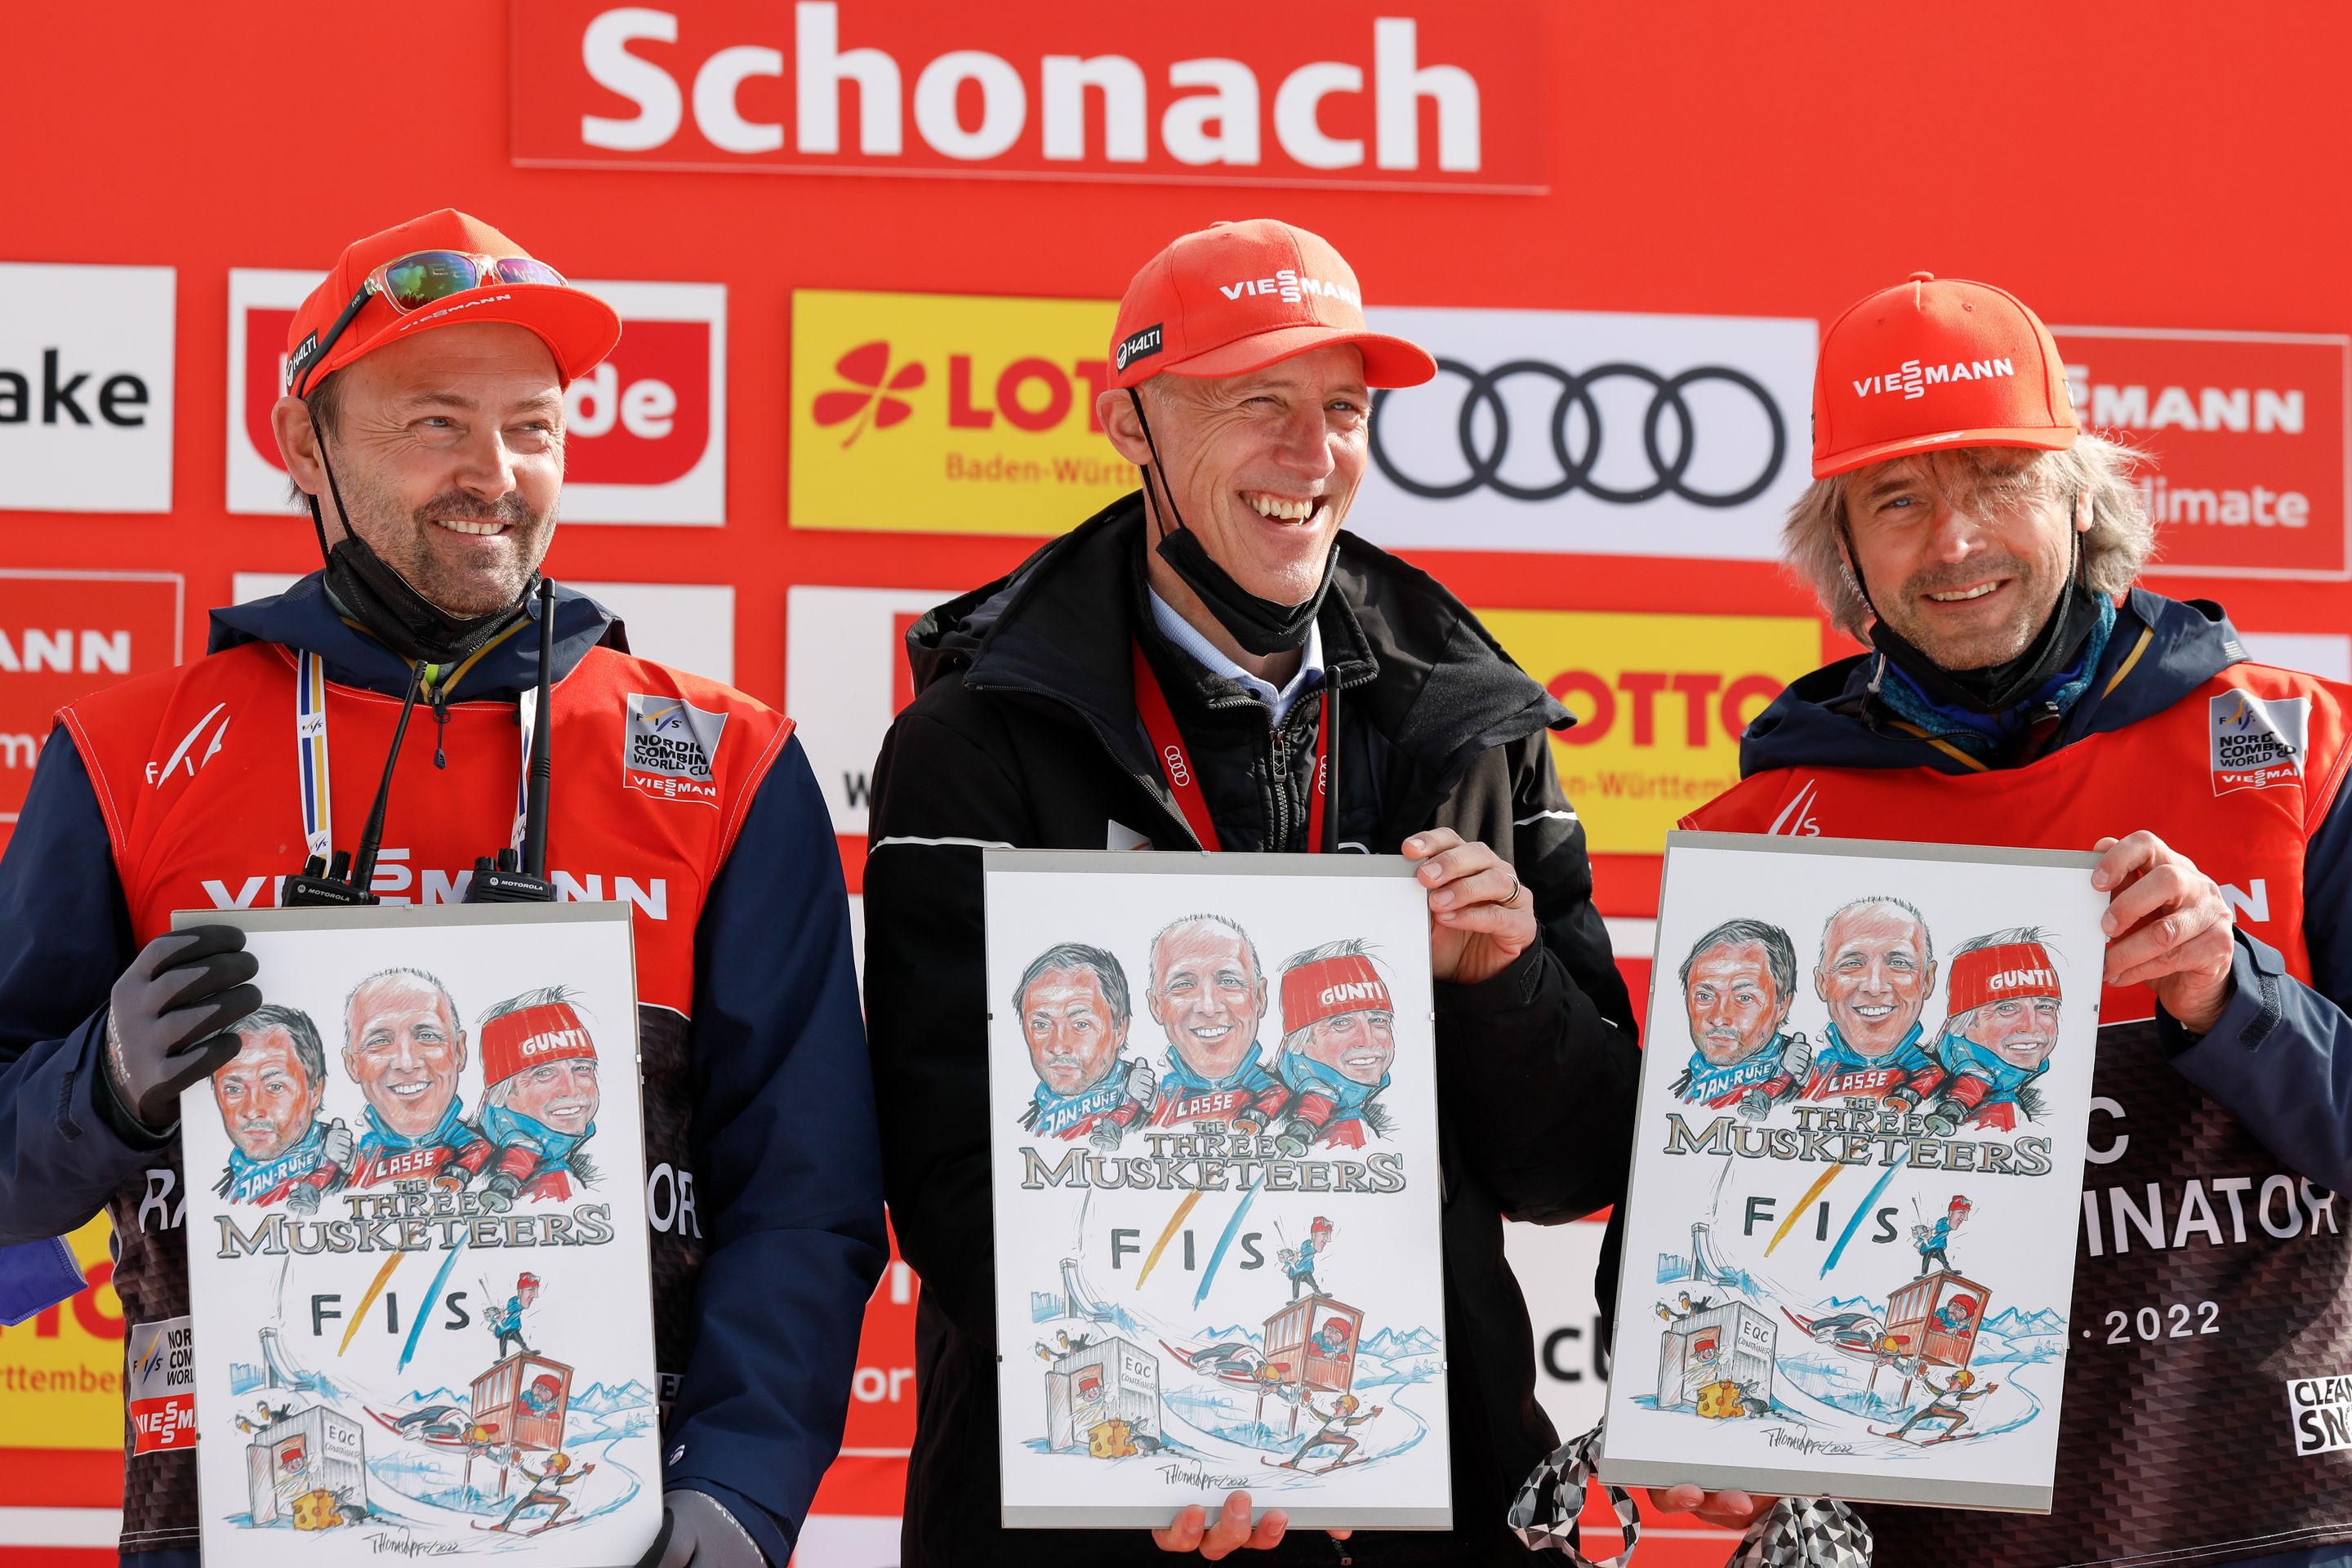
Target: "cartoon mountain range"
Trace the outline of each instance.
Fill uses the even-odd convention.
[[[1394,1359],[1434,1353],[1439,1347],[1437,1338],[1425,1329],[1417,1327],[1401,1332],[1385,1327],[1361,1341],[1362,1352],[1387,1359]]]
[[[598,1383],[571,1395],[570,1407],[573,1410],[599,1415],[624,1409],[648,1405],[653,1403],[653,1394],[641,1383],[632,1380],[617,1387]]]
[[[2011,1307],[1985,1319],[1983,1329],[2012,1339],[2033,1336],[2063,1336],[2066,1322],[2058,1313],[2047,1309],[2022,1311]]]

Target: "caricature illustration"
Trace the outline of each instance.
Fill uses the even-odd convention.
[[[1032,960],[1013,998],[1039,1082],[1020,1122],[1024,1130],[1040,1136],[1069,1140],[1085,1137],[1097,1148],[1116,1148],[1126,1131],[1147,1116],[1157,1094],[1157,1079],[1148,1061],[1123,1058],[1131,1016],[1127,975],[1115,956],[1082,943],[1060,943]]]
[[[445,1164],[436,1180],[446,1188],[461,1190],[486,1168],[488,1173],[478,1194],[485,1209],[505,1213],[520,1196],[562,1198],[570,1194],[572,1182],[590,1183],[594,1173],[582,1147],[593,1135],[600,1098],[596,1046],[567,992],[560,987],[530,992],[496,1005],[484,1015],[478,1026],[486,1091],[476,1139]]]
[[[1921,1015],[1935,987],[1937,969],[1931,939],[1924,917],[1913,906],[1898,899],[1874,897],[1853,900],[1836,910],[1825,924],[1815,977],[1816,994],[1829,1007],[1824,1043],[1812,1058],[1807,1099],[1879,1098],[1935,1063],[1923,1046]]]
[[[1282,1134],[1295,1153],[1318,1143],[1361,1147],[1368,1129],[1377,1135],[1386,1117],[1376,1098],[1387,1085],[1395,1056],[1394,1011],[1389,992],[1360,940],[1330,942],[1297,954],[1284,963],[1280,993],[1284,1033],[1276,1072],[1291,1096],[1284,1110]]]
[[[465,1120],[458,1081],[468,1055],[455,1001],[438,979],[420,970],[394,967],[370,975],[352,989],[346,1004],[342,1067],[359,1085],[366,1102],[365,1127],[357,1146],[359,1166],[352,1185],[363,1188],[403,1178],[436,1176],[452,1159],[478,1167],[489,1157],[490,1146]]]
[[[1154,1125],[1225,1125],[1248,1132],[1263,1132],[1290,1097],[1262,1061],[1257,1032],[1268,1011],[1270,991],[1255,943],[1236,922],[1220,914],[1182,916],[1161,929],[1151,943],[1148,1006],[1171,1045],[1152,1119]]]
[[[1354,857],[1320,857],[1310,873],[1275,864],[1244,878],[1166,858],[1003,852],[986,852],[992,1187],[997,1251],[999,1465],[1007,1524],[1087,1528],[1165,1523],[1169,1510],[1245,1486],[1303,1524],[1341,1526],[1355,1519],[1438,1524],[1452,1515],[1444,1309],[1439,1258],[1433,1025],[1427,900],[1406,864],[1347,866]]]
[[[296,1213],[315,1213],[322,1195],[341,1189],[352,1170],[355,1152],[353,1136],[341,1121],[318,1120],[327,1084],[325,1052],[313,1021],[297,1009],[265,1004],[232,1027],[240,1043],[237,1054],[212,1075],[213,1094],[232,1145],[226,1169],[213,1190],[235,1205],[284,1203]]]
[[[1927,1109],[1931,1131],[1949,1134],[1964,1124],[1999,1131],[2014,1131],[2021,1110],[2032,1120],[2039,1100],[2032,1084],[2047,1070],[2063,1023],[2061,989],[2045,931],[2023,926],[1972,939],[1951,954],[1947,1020],[1936,1049],[1936,1060],[1886,1099],[1889,1110]]]
[[[1682,963],[1680,974],[1694,1054],[1672,1089],[1685,1100],[1713,1108],[1738,1107],[1746,1117],[1761,1120],[1775,1104],[1791,1099],[1809,1079],[1813,1053],[1803,1034],[1785,1031],[1789,1015],[1797,999],[1795,950],[1786,931],[1758,921],[1734,920],[1720,924],[1698,939]]]
[[[649,1234],[692,1231],[695,1195],[684,1173],[646,1168],[631,924],[623,910],[415,910],[383,907],[318,923],[272,911],[246,931],[272,1000],[235,1026],[236,1051],[180,1103],[188,1169],[214,1172],[187,1193],[188,1317],[135,1326],[124,1350],[133,1448],[192,1447],[205,1561],[268,1568],[404,1557],[500,1557],[515,1568],[638,1560],[659,1529],[661,1472]],[[468,1029],[460,997],[499,997]]]
[[[1920,1256],[1918,1274],[1924,1278],[1929,1271],[1931,1264],[1948,1269],[1953,1267],[1947,1252],[1952,1232],[1966,1221],[1972,1206],[1966,1196],[1954,1195],[1946,1214],[1938,1216],[1931,1225],[1922,1222],[1912,1226],[1914,1244]]]

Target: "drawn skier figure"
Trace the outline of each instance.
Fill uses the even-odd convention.
[[[526,1271],[519,1275],[515,1290],[503,1306],[492,1306],[485,1311],[485,1324],[497,1335],[499,1358],[504,1360],[509,1353],[534,1353],[523,1339],[522,1316],[524,1310],[533,1305],[539,1293],[541,1280],[534,1273]],[[484,1294],[487,1300],[493,1294],[485,1282]],[[510,1340],[516,1350],[510,1352],[506,1349]]]
[[[1898,899],[1865,898],[1841,907],[1825,925],[1815,977],[1816,991],[1830,1013],[1823,1046],[1813,1055],[1806,1099],[1883,1098],[1935,1061],[1921,1041],[1923,1007],[1935,990],[1937,969],[1930,935],[1919,911]]]
[[[1887,1436],[1906,1440],[1908,1432],[1924,1420],[1939,1420],[1948,1424],[1944,1432],[1936,1437],[1921,1440],[1922,1445],[1950,1440],[1970,1418],[1964,1405],[1994,1391],[2000,1384],[1989,1384],[1980,1388],[1975,1387],[1975,1374],[1966,1367],[1955,1369],[1946,1385],[1938,1387],[1928,1375],[1921,1379],[1935,1395],[1928,1404]]]
[[[1278,1258],[1291,1285],[1291,1300],[1297,1300],[1302,1292],[1318,1295],[1324,1293],[1315,1273],[1319,1259],[1328,1249],[1335,1229],[1328,1218],[1318,1215],[1313,1221],[1308,1237],[1297,1247],[1285,1247],[1278,1249]]]
[[[2031,1118],[2035,1103],[2028,1087],[2043,1073],[2059,1039],[2063,995],[2046,931],[2022,926],[1972,939],[1956,950],[1950,961],[1948,1014],[1932,1061],[1884,1100],[1887,1110],[1926,1109],[1927,1129],[1947,1137],[1964,1123],[2001,1131],[2014,1130],[2021,1109]]]
[[[596,1468],[592,1461],[574,1474],[571,1472],[572,1459],[560,1449],[551,1455],[542,1472],[534,1473],[520,1461],[517,1466],[532,1484],[499,1524],[486,1528],[499,1531],[509,1531],[518,1516],[533,1506],[547,1506],[551,1510],[546,1518],[524,1534],[532,1536],[551,1527],[571,1506],[571,1500],[562,1493],[565,1488],[575,1486]]]
[[[1794,944],[1782,929],[1759,921],[1738,919],[1726,921],[1697,939],[1679,970],[1694,1053],[1671,1089],[1686,1102],[1719,1109],[1738,1108],[1743,1116],[1762,1121],[1776,1104],[1793,1099],[1811,1075],[1813,1050],[1802,1034],[1784,1030],[1797,988]]]
[[[266,1397],[257,1402],[256,1413],[253,1416],[238,1415],[235,1423],[239,1430],[250,1434],[289,1418],[293,1413],[291,1404],[272,1407]]]
[[[1080,943],[1062,943],[1045,951],[1031,962],[1015,990],[1014,1004],[1033,1067],[1040,1081],[1019,1122],[1024,1131],[1069,1141],[1084,1136],[1097,1148],[1115,1149],[1126,1132],[1147,1118],[1159,1089],[1157,1076],[1147,1061],[1123,1058],[1130,1020],[1129,991],[1123,968],[1110,952]]]
[[[1318,1448],[1336,1449],[1336,1457],[1319,1468],[1307,1473],[1325,1474],[1352,1461],[1349,1457],[1359,1447],[1359,1440],[1346,1435],[1346,1429],[1365,1424],[1381,1413],[1383,1407],[1376,1405],[1360,1415],[1360,1401],[1353,1394],[1341,1394],[1328,1413],[1316,1407],[1311,1393],[1302,1400],[1303,1407],[1321,1424],[1318,1431],[1311,1435],[1289,1459],[1269,1461],[1282,1468],[1300,1469],[1307,1455]]]
[[[1947,1248],[1952,1232],[1966,1221],[1972,1205],[1964,1195],[1956,1195],[1948,1206],[1948,1211],[1931,1225],[1915,1225],[1912,1231],[1915,1246],[1921,1256],[1917,1278],[1924,1278],[1930,1270],[1931,1262],[1947,1270],[1957,1271],[1948,1258]]]
[[[1278,1142],[1283,1152],[1296,1158],[1316,1143],[1361,1148],[1368,1131],[1377,1135],[1386,1121],[1377,1100],[1388,1084],[1396,1053],[1393,1001],[1363,942],[1351,940],[1326,943],[1294,955],[1285,963],[1279,990],[1284,1033],[1276,1070],[1288,1097]]]

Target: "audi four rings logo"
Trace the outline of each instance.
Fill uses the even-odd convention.
[[[1164,748],[1163,755],[1172,782],[1180,787],[1187,785],[1192,782],[1182,749],[1172,743]]]
[[[1436,484],[1404,473],[1383,443],[1381,411],[1391,393],[1375,394],[1370,447],[1374,462],[1391,481],[1410,494],[1430,500],[1452,500],[1484,488],[1522,502],[1552,500],[1580,489],[1603,503],[1635,504],[1670,494],[1704,508],[1738,508],[1765,493],[1780,473],[1789,450],[1786,423],[1772,395],[1755,377],[1724,365],[1702,365],[1669,377],[1631,362],[1608,363],[1580,373],[1533,358],[1511,361],[1486,372],[1441,356],[1439,373],[1461,378],[1467,384],[1455,422],[1457,440],[1470,472],[1461,479]],[[1728,492],[1703,490],[1685,480],[1700,444],[1697,422],[1684,393],[1687,387],[1719,382],[1753,399],[1769,426],[1769,448],[1754,479]],[[1613,379],[1647,386],[1651,397],[1642,419],[1640,441],[1652,472],[1649,482],[1622,489],[1594,478],[1608,437],[1593,388]],[[1511,446],[1513,426],[1501,388],[1514,377],[1535,377],[1559,389],[1547,427],[1558,477],[1540,483],[1522,483],[1505,478],[1502,469]],[[1570,416],[1580,407],[1583,413],[1583,450],[1574,449]],[[1665,446],[1664,426],[1671,415],[1676,436],[1671,455]],[[1486,408],[1492,424],[1481,439],[1477,412]]]

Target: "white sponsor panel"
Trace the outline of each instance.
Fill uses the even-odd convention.
[[[173,268],[0,263],[0,510],[94,512],[162,512],[171,510],[175,346],[175,273]]]
[[[2241,632],[2241,638],[2252,658],[2260,662],[2306,672],[2341,682],[2352,681],[2352,637],[2342,634],[2308,634],[2265,632]]]
[[[726,683],[733,684],[735,590],[730,584],[700,584],[565,582],[563,585],[585,594],[619,616],[625,625],[633,654]],[[233,599],[239,604],[279,593],[299,579],[293,574],[242,572],[234,574]]]
[[[1605,1405],[1606,1347],[1596,1294],[1595,1279],[1605,1224],[1597,1220],[1556,1226],[1507,1223],[1504,1228],[1505,1253],[1528,1306],[1537,1355],[1537,1397],[1562,1439],[1586,1433],[1600,1423]]]
[[[801,585],[787,590],[786,710],[793,719],[826,799],[836,834],[866,834],[872,767],[888,727],[909,690],[902,632],[908,620],[956,595],[955,589],[880,589]]]
[[[1441,371],[1432,384],[1378,395],[1370,471],[1349,517],[1349,527],[1381,546],[1776,560],[1780,520],[1809,480],[1810,407],[1818,326],[1810,319],[1393,307],[1369,310],[1370,326],[1416,341],[1438,357]]]
[[[609,357],[566,393],[567,473],[561,510],[565,521],[715,525],[725,522],[726,290],[722,284],[579,280],[577,286],[609,301],[624,319],[623,339]],[[324,274],[298,269],[231,269],[228,371],[227,509],[236,513],[276,514],[295,509],[268,416],[283,387],[287,333],[295,310]]]

